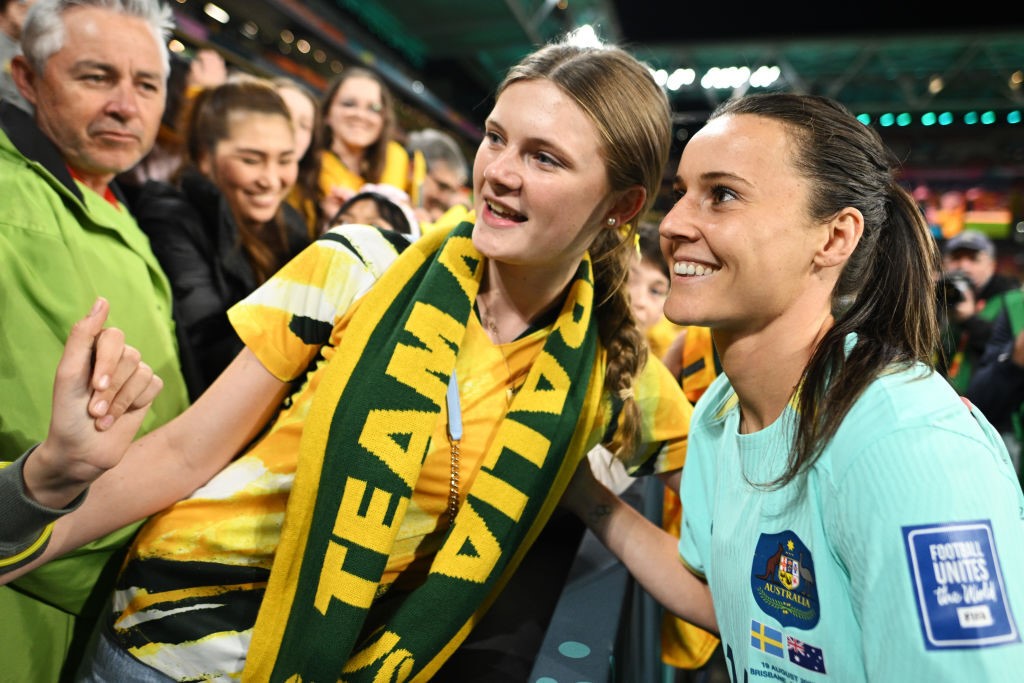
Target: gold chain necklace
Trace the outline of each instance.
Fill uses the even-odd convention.
[[[513,377],[508,356],[506,353],[504,344],[498,330],[495,318],[489,312],[489,311],[478,298],[478,307],[481,313],[481,321],[484,327],[489,331],[491,336],[502,356],[506,370],[509,385],[506,388],[506,404],[510,407],[513,398],[521,387],[516,385],[516,381]]]
[[[453,526],[459,507],[459,468],[460,446],[463,430],[461,410],[456,374],[453,368],[448,386],[446,399],[448,416],[448,430],[450,445],[450,484],[448,502],[446,511],[449,521],[449,527]]]
[[[448,433],[450,445],[450,468],[449,493],[446,512],[449,522],[449,527],[453,525],[459,509],[460,479],[460,450],[463,427],[459,394],[456,374],[453,368],[448,386],[446,398],[448,417]],[[486,318],[485,326],[491,333],[501,353],[506,369],[509,385],[506,389],[506,400],[509,407],[520,387],[515,386],[509,361],[502,344],[495,320],[491,316],[481,314],[481,322]],[[485,308],[481,307],[482,314],[486,312]]]

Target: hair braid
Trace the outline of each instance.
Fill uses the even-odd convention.
[[[599,335],[607,354],[604,388],[616,402],[621,401],[617,429],[611,442],[605,445],[618,456],[631,451],[638,445],[641,435],[641,415],[633,390],[635,379],[647,361],[648,350],[646,340],[635,319],[625,284],[628,278],[634,230],[630,229],[624,240],[617,230],[604,230],[591,247],[590,251],[594,265],[595,294]]]

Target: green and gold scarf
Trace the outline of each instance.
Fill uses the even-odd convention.
[[[245,681],[389,681],[428,680],[465,638],[501,590],[547,520],[589,445],[586,441],[598,417],[603,378],[593,308],[592,272],[589,257],[582,261],[556,323],[500,427],[461,509],[434,559],[426,582],[408,594],[383,626],[357,642],[428,449],[429,440],[445,406],[446,390],[482,276],[484,260],[471,243],[472,224],[462,223],[450,235],[430,233],[405,250],[359,304],[326,373],[304,429],[298,467],[279,546],[250,647]]]

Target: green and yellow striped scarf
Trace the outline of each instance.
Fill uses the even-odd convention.
[[[473,484],[422,585],[409,593],[383,626],[357,642],[421,468],[433,431],[445,408],[446,389],[482,277],[484,260],[471,244],[472,224],[462,223],[448,235],[432,232],[406,249],[359,304],[320,387],[304,431],[298,468],[268,588],[257,620],[244,679],[258,681],[399,681],[428,679],[458,647],[500,591],[550,515],[588,446],[586,440],[598,417],[603,376],[593,311],[592,265],[588,257],[581,263],[559,316],[523,386],[516,395]]]

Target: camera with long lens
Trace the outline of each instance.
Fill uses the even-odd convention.
[[[939,306],[944,309],[952,309],[967,299],[967,294],[972,293],[973,284],[967,274],[962,271],[957,270],[943,273],[936,284],[936,295]]]

